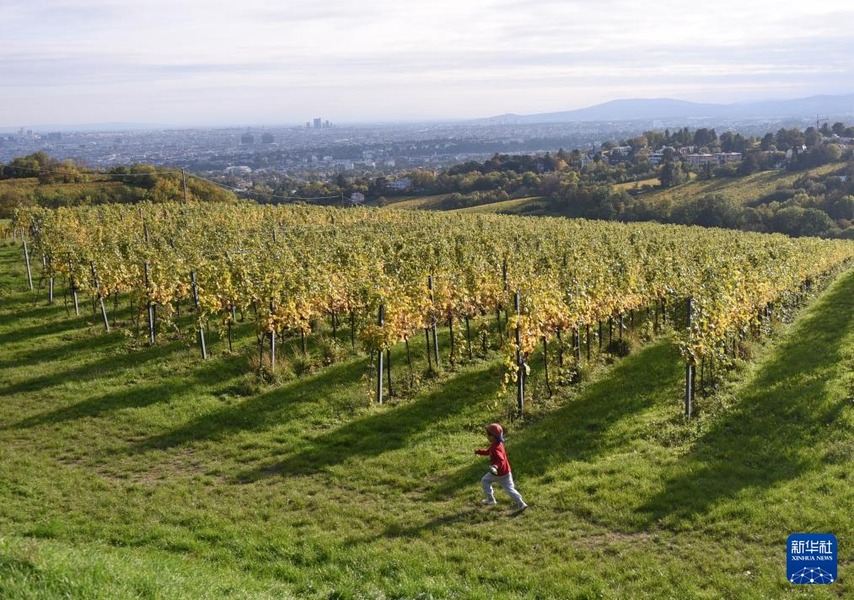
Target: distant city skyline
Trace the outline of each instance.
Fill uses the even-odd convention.
[[[429,4],[392,0],[328,0],[323,3],[258,0],[229,3],[218,0],[151,1],[140,3],[118,0],[7,0],[4,4],[4,33],[0,40],[0,128],[107,123],[132,123],[172,126],[304,125],[320,115],[334,123],[467,119],[510,113],[533,114],[577,109],[620,98],[674,98],[696,102],[726,103],[854,92],[854,38],[849,32],[854,6],[845,0],[816,0],[784,6],[768,0],[695,4],[665,0],[649,3],[619,0],[594,3],[568,0],[435,0]]]

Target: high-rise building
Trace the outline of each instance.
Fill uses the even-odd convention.
[[[314,128],[317,129],[321,129],[322,127],[322,119],[318,117],[319,118],[314,118],[313,123]]]

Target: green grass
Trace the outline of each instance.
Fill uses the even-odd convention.
[[[541,206],[542,202],[540,197],[528,197],[522,198],[493,202],[457,209],[452,209],[448,212],[492,214],[498,213],[507,214],[531,214],[532,211],[544,214],[548,212],[545,207]],[[410,197],[389,200],[387,207],[396,209],[417,210],[440,210],[440,205],[451,194],[441,194],[432,196]]]
[[[854,270],[844,275],[772,343],[755,349],[755,357],[717,397],[698,401],[701,416],[687,424],[681,416],[682,365],[667,339],[655,341],[611,365],[595,368],[584,383],[531,403],[531,417],[508,424],[508,450],[518,487],[532,508],[515,518],[505,495],[492,510],[480,506],[479,480],[486,464],[471,451],[484,445],[483,425],[505,415],[507,398],[498,395],[502,368],[498,353],[445,370],[439,379],[423,378],[417,392],[379,406],[371,403],[371,383],[365,357],[350,353],[328,367],[262,384],[250,371],[253,335],[244,329],[242,346],[232,354],[211,334],[212,360],[202,362],[192,341],[162,341],[150,348],[118,330],[107,335],[87,304],[79,317],[67,314],[60,294],[54,307],[26,288],[20,247],[2,246],[0,258],[0,597],[7,598],[593,598],[840,598],[852,594],[854,402]],[[835,533],[840,541],[839,581],[831,586],[795,587],[785,581],[786,537],[799,531]],[[399,378],[406,372],[402,347],[392,356]],[[297,362],[295,349],[284,354]]]
[[[705,196],[719,194],[740,204],[745,204],[756,201],[779,189],[790,189],[795,180],[806,175],[824,175],[840,169],[840,163],[833,163],[805,171],[798,172],[778,171],[763,171],[742,177],[701,180],[696,179],[675,187],[645,192],[642,197],[653,203],[667,202],[676,206],[688,200],[695,200]]]
[[[413,210],[424,209],[429,209],[446,198],[449,194],[437,194],[439,195],[421,196],[390,197],[386,201],[386,206],[390,208]]]
[[[539,207],[540,197],[526,197],[496,202],[475,206],[458,209],[454,212],[468,213],[491,214],[525,214],[527,207]]]

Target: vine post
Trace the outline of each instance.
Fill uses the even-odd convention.
[[[75,316],[79,316],[79,304],[77,290],[77,285],[73,273],[73,260],[69,255],[69,285],[72,295],[75,312]]]
[[[432,323],[431,327],[432,335],[432,345],[434,358],[437,369],[439,369],[440,363],[438,339],[437,338],[437,322],[435,314],[433,284],[433,275],[428,275],[428,286],[430,297],[431,307],[433,307]]]
[[[525,389],[526,367],[521,348],[521,326],[519,318],[521,315],[521,308],[520,295],[517,290],[514,294],[514,302],[517,319],[515,332],[516,350],[517,380],[517,407],[519,415],[523,414],[525,399]]]
[[[23,247],[25,258],[26,270],[29,288],[32,292],[34,289],[32,278],[31,266],[26,237],[23,237]]]
[[[691,418],[693,410],[694,391],[696,371],[695,359],[692,357],[686,361],[685,396],[685,413],[686,417]],[[690,332],[693,322],[693,298],[689,297],[687,301],[687,327]]]
[[[270,367],[271,373],[275,371],[276,351],[276,330],[274,325],[269,333],[270,339]],[[271,318],[275,311],[275,305],[273,299],[270,302],[270,310]]]
[[[147,305],[147,316],[149,335],[149,342],[152,346],[155,344],[156,333],[155,324],[156,317],[154,304],[151,300],[150,289],[150,271],[149,262],[144,262],[144,274],[148,300]]]
[[[90,267],[93,283],[95,287],[104,325],[107,332],[110,332],[110,327],[105,307],[104,299],[100,289],[100,282],[97,276],[95,268],[94,261],[90,261]]]
[[[548,397],[551,398],[553,394],[549,376],[548,363],[548,348],[547,337],[542,335],[543,353],[543,362],[545,382],[547,391]]]
[[[54,302],[54,285],[55,279],[52,272],[51,264],[46,255],[42,255],[42,259],[44,271],[49,274],[48,281],[48,302],[51,306]]]
[[[207,359],[207,354],[205,340],[204,329],[202,324],[201,313],[198,289],[197,276],[196,272],[192,271],[190,274],[192,285],[192,289],[194,305],[197,313],[198,336],[198,340],[203,361]]]
[[[384,355],[382,346],[380,346],[377,353],[378,355],[377,381],[376,386],[376,396],[378,404],[383,404],[383,380],[384,362],[383,364]],[[378,315],[377,322],[378,326],[382,328],[384,325],[384,305],[380,304],[378,311]]]
[[[232,302],[229,307],[230,311],[230,317],[227,324],[228,332],[228,342],[229,352],[233,352],[233,327],[236,320],[236,311],[235,306]]]

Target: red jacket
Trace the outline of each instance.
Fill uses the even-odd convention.
[[[506,476],[511,470],[504,446],[501,442],[491,443],[488,449],[475,450],[475,454],[490,457],[490,464],[496,466],[497,470],[497,476]]]

